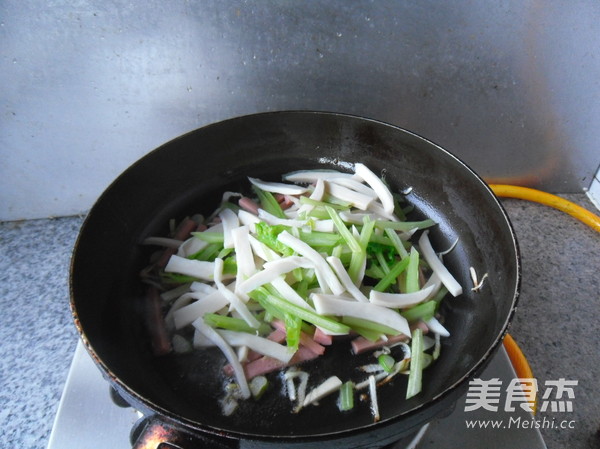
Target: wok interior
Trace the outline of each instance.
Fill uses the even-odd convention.
[[[512,314],[518,288],[518,264],[514,238],[502,210],[482,182],[457,159],[420,137],[380,123],[341,115],[313,113],[272,113],[234,119],[194,131],[162,146],[133,165],[110,186],[94,206],[82,229],[74,256],[71,282],[73,310],[93,351],[120,385],[146,406],[199,428],[219,429],[246,435],[280,436],[329,434],[373,425],[368,402],[358,402],[353,412],[339,413],[332,396],[294,416],[288,400],[283,397],[280,380],[273,374],[271,391],[260,402],[248,401],[230,418],[222,417],[217,400],[222,396],[223,379],[220,373],[224,360],[216,351],[197,351],[192,354],[155,358],[150,354],[148,340],[140,317],[143,291],[137,272],[147,264],[150,250],[138,244],[147,235],[166,235],[169,219],[199,213],[210,214],[218,204],[223,191],[247,189],[246,175],[277,181],[282,173],[313,168],[344,168],[342,162],[363,162],[377,173],[382,172],[395,192],[413,187],[407,198],[416,208],[410,218],[431,217],[439,223],[430,233],[434,249],[447,250],[458,237],[458,245],[444,260],[463,287],[463,296],[446,298],[443,311],[451,337],[443,340],[442,356],[424,372],[423,393],[405,401],[406,378],[402,376],[380,390],[379,402],[383,423],[413,415],[418,406],[431,407],[441,395],[466,377],[498,342]],[[326,356],[306,365],[313,385],[336,373],[342,380],[359,378],[355,368],[370,356],[354,357],[344,342],[328,350]],[[481,275],[490,274],[480,292],[471,292],[470,265]]]

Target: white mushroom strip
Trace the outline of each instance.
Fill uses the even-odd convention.
[[[437,256],[431,245],[428,235],[428,230],[424,230],[419,240],[419,247],[423,256],[431,268],[437,275],[441,281],[452,295],[456,297],[462,293],[462,287],[443,264]]]
[[[302,405],[305,406],[318,401],[322,398],[338,390],[342,386],[342,381],[336,376],[332,376],[315,388],[308,393],[305,398]]]
[[[388,214],[393,214],[394,210],[394,204],[393,197],[388,188],[379,177],[372,172],[368,167],[361,163],[355,163],[355,173],[367,183],[375,192],[379,198],[383,207],[383,210]]]
[[[309,189],[297,185],[263,181],[256,178],[248,177],[249,181],[254,185],[265,191],[275,193],[290,195],[299,195],[304,193]]]
[[[348,316],[363,319],[381,324],[397,331],[405,335],[411,335],[411,333],[407,320],[398,313],[387,308],[368,303],[349,301],[341,297],[332,297],[332,296],[313,293],[311,296],[316,312],[323,315]]]
[[[314,266],[313,262],[307,258],[296,256],[289,256],[291,257],[277,259],[271,262],[267,262],[263,265],[263,269],[239,284],[238,291],[242,293],[248,293],[263,285],[271,282],[280,276],[289,272],[297,268],[313,268]]]
[[[242,398],[247,399],[251,396],[251,394],[246,377],[245,378],[244,370],[235,352],[231,347],[216,330],[204,323],[203,319],[200,318],[193,322],[193,326],[202,334],[216,345],[223,353],[232,367],[238,384],[239,386]]]
[[[239,221],[238,217],[235,212],[230,209],[223,209],[218,215],[221,220],[223,227],[224,245],[223,243],[224,248],[234,248],[233,239],[231,235],[231,231],[239,226]]]
[[[270,340],[266,338],[244,332],[239,332],[227,330],[218,330],[217,332],[221,335],[228,344],[234,347],[246,346],[251,349],[261,354],[281,361],[287,364],[294,354],[295,353],[285,346]]]
[[[369,299],[372,304],[390,308],[407,308],[418,304],[427,299],[435,287],[431,285],[416,292],[410,293],[389,293],[370,290]]]
[[[320,179],[325,180],[342,177],[347,178],[352,178],[355,176],[350,173],[346,173],[335,170],[301,170],[285,174],[283,177],[284,180],[293,182],[304,183],[311,183],[315,182]]]
[[[327,261],[334,270],[339,279],[346,290],[358,301],[363,302],[367,302],[369,301],[366,297],[360,290],[353,282],[348,273],[344,267],[340,259],[333,256],[327,257]]]
[[[279,241],[288,246],[298,253],[312,261],[315,267],[317,277],[322,279],[318,282],[322,282],[326,285],[321,285],[322,288],[327,287],[335,294],[342,294],[345,290],[331,268],[319,253],[304,242],[291,235],[287,231],[283,231],[277,237]]]

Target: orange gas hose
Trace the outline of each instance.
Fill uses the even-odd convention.
[[[572,202],[552,194],[547,193],[542,191],[530,188],[518,186],[497,184],[490,184],[489,186],[498,197],[506,197],[527,200],[550,206],[566,213],[576,218],[596,231],[600,233],[600,217],[588,210],[579,206]]]
[[[568,214],[579,220],[596,231],[600,233],[600,217],[568,200],[542,191],[530,188],[518,186],[497,184],[490,184],[489,186],[497,197],[504,197],[520,199],[531,201],[546,205],[552,207]],[[503,343],[505,349],[514,368],[518,378],[525,379],[529,379],[533,378],[533,373],[527,360],[519,347],[510,334],[506,334]],[[536,410],[536,396],[535,392],[531,392],[528,401],[531,403],[534,414]]]

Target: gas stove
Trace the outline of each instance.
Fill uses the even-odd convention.
[[[48,449],[102,449],[106,448],[121,449],[131,448],[130,437],[131,430],[142,416],[132,408],[117,406],[111,397],[109,384],[105,380],[81,343],[79,341],[70,369],[50,438]],[[516,425],[507,427],[507,423],[530,422],[533,418],[529,413],[517,407],[515,411],[507,412],[500,407],[495,414],[481,408],[465,413],[466,394],[457,403],[452,414],[442,419],[434,420],[424,427],[409,441],[404,440],[386,449],[425,449],[434,448],[441,449],[461,447],[512,448],[545,449],[546,446],[538,429],[533,426],[529,427]],[[516,376],[505,350],[501,347],[479,378],[484,379],[498,378],[505,386]],[[491,428],[491,422],[504,423],[496,428]],[[468,422],[476,425],[468,426]]]

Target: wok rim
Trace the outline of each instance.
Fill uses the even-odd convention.
[[[145,154],[122,171],[102,192],[87,213],[78,234],[73,249],[69,269],[70,310],[79,336],[85,348],[106,379],[128,400],[132,402],[132,407],[137,406],[189,428],[215,436],[233,439],[272,442],[305,442],[350,437],[398,425],[424,410],[432,408],[457,394],[468,381],[485,368],[497,350],[508,331],[517,309],[521,290],[522,269],[520,251],[514,228],[504,207],[483,178],[461,159],[438,144],[410,130],[379,120],[353,114],[315,110],[280,110],[241,115],[205,125],[187,132],[167,141]],[[252,117],[286,114],[324,116],[356,120],[390,128],[397,132],[409,135],[432,147],[454,160],[484,191],[502,217],[502,226],[509,231],[514,258],[515,283],[511,287],[512,295],[510,308],[504,320],[500,331],[494,338],[493,342],[472,368],[447,388],[426,402],[422,402],[409,410],[377,422],[354,428],[308,435],[265,435],[218,428],[189,419],[162,407],[151,400],[135,391],[116,375],[97,353],[82,326],[77,309],[73,280],[78,248],[81,240],[85,237],[85,231],[89,222],[94,219],[97,207],[114,187],[149,156],[192,134],[211,127],[226,126],[229,122],[242,121]]]

